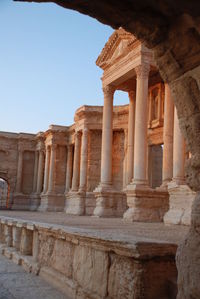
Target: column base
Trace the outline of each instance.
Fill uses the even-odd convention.
[[[30,206],[29,210],[32,211],[37,211],[40,205],[41,201],[41,199],[40,194],[36,193],[32,194],[31,194],[30,198],[31,198],[30,202]]]
[[[80,216],[85,214],[85,204],[86,192],[75,191],[71,191],[66,194],[66,199],[65,210],[66,214],[73,215],[78,215]]]
[[[41,194],[41,201],[40,205],[38,209],[38,211],[44,212],[45,211],[53,211],[57,212],[65,210],[64,209],[65,202],[65,198],[64,194],[47,193],[45,194]]]
[[[162,222],[164,214],[165,214],[169,207],[168,202],[168,191],[161,189],[151,189],[148,185],[143,185],[129,184],[126,190],[128,209],[123,216],[124,219],[129,221],[144,222]]]
[[[124,193],[124,192],[114,190],[111,186],[106,187],[102,186],[98,186],[94,191],[94,192],[96,199],[96,206],[94,210],[93,215],[97,217],[122,217],[124,212],[127,208],[126,201],[126,197]]]
[[[14,193],[13,196],[13,202],[11,208],[13,210],[22,210],[26,211],[30,210],[31,202],[31,195],[29,194],[18,193]]]
[[[192,206],[196,193],[190,189],[187,185],[179,185],[175,182],[171,181],[168,185],[169,199],[169,209],[165,215],[164,216],[164,223],[169,224],[177,224],[190,225],[191,223],[191,214]]]

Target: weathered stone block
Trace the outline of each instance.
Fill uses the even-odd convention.
[[[140,270],[133,260],[129,258],[121,257],[116,255],[112,255],[111,258],[111,266],[109,271],[108,288],[108,292],[109,298],[116,299],[130,299],[135,298],[134,294],[137,292],[135,286],[138,276],[140,276]]]
[[[73,277],[76,282],[87,292],[101,296],[102,298],[106,295],[107,291],[108,271],[109,261],[107,252],[98,251],[88,247],[80,246],[75,248],[74,254],[73,265]]]
[[[50,263],[51,267],[52,267],[60,272],[69,278],[73,277],[72,276],[72,270],[73,256],[74,246],[68,242],[65,242],[67,241],[57,239],[55,242],[55,243],[51,259]]]

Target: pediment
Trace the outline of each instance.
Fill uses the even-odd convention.
[[[137,39],[130,33],[126,32],[123,28],[118,28],[120,29],[115,30],[104,47],[96,61],[97,66],[98,66],[104,69],[107,65],[112,64],[116,59],[124,54],[131,43]]]

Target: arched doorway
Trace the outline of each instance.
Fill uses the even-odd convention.
[[[5,179],[1,178],[0,179],[0,210],[3,209],[8,209],[9,207],[9,203],[10,191],[10,187],[8,183]]]

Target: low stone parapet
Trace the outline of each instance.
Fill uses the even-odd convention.
[[[92,236],[84,231],[77,232],[73,227],[66,227],[59,225],[25,221],[17,219],[0,216],[0,248],[2,253],[16,263],[22,265],[28,272],[32,272],[40,275],[72,298],[81,299],[91,298],[92,299],[123,299],[127,298],[142,299],[153,299],[176,298],[176,284],[177,272],[175,264],[175,256],[177,245],[166,242],[151,241],[146,240],[142,241],[136,237],[130,243],[114,240],[110,240],[101,236]],[[8,243],[8,235],[10,239]]]

